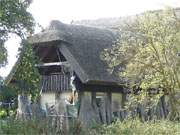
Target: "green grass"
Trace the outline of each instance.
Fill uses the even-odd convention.
[[[62,135],[66,134],[71,135],[84,135],[84,132],[82,131],[81,124],[77,121],[71,121],[70,124],[70,128],[69,126],[70,131],[67,133],[68,132],[64,130],[64,128],[61,130],[57,129],[54,125],[51,125],[51,123],[48,119],[34,120],[24,120],[26,121],[11,119],[13,118],[7,118],[5,119],[0,119],[0,135]]]
[[[108,126],[104,126],[101,130],[102,134],[105,135],[180,135],[180,122],[174,122],[166,120],[152,121],[142,123],[140,120],[136,119],[136,120],[129,119],[122,122],[118,121]]]
[[[166,120],[153,121],[145,122],[142,123],[140,120],[136,119],[132,120],[133,119],[128,119],[122,122],[120,120],[115,122],[110,125],[95,125],[91,128],[83,128],[82,124],[78,123],[80,122],[75,122],[75,124],[71,125],[70,132],[69,130],[68,135],[180,135],[180,122],[174,122]],[[16,135],[14,134],[21,135],[37,135],[35,134],[42,135],[64,135],[63,131],[62,133],[58,132],[58,134],[56,130],[54,127],[49,127],[48,122],[47,120],[43,120],[39,121],[35,120],[22,121],[10,119],[5,119],[7,120],[0,120],[0,134],[7,135]]]

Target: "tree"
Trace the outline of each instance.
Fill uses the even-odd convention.
[[[10,33],[11,34],[15,34],[22,38],[23,39],[29,33],[33,32],[33,27],[35,24],[34,20],[32,16],[27,10],[31,2],[31,0],[0,0],[0,67],[4,66],[7,62],[7,51],[5,47],[4,46],[5,40],[6,42],[9,38]]]
[[[15,109],[16,105],[15,104],[15,100],[17,96],[16,90],[12,87],[11,86],[7,86],[3,85],[4,86],[0,86],[1,87],[0,90],[0,102],[6,103],[2,105],[4,106],[0,106],[0,110],[1,108],[1,107],[6,110],[6,112],[7,116],[11,115],[9,113],[10,109]]]
[[[23,40],[21,44],[21,47],[19,51],[20,52],[19,57],[18,66],[15,74],[15,78],[17,81],[17,86],[19,90],[19,93],[24,93],[22,94],[29,95],[29,93],[32,97],[33,102],[34,101],[38,95],[39,90],[40,86],[40,75],[38,70],[36,66],[35,66],[38,62],[39,61],[37,57],[35,55],[31,44],[27,43],[29,42],[25,40]]]
[[[177,93],[180,92],[180,56],[179,58],[180,50],[180,19],[176,10],[168,9],[169,10],[161,11],[147,12],[141,15],[137,16],[133,23],[129,23],[121,29],[121,36],[112,49],[107,49],[102,53],[102,57],[109,65],[110,70],[113,74],[115,68],[119,76],[127,80],[126,86],[130,87],[133,91],[134,88],[139,88],[139,94],[135,96],[133,93],[132,97],[133,101],[131,101],[135,103],[139,102],[142,103],[146,103],[147,99],[157,101],[162,95],[167,94],[169,98],[169,102],[171,107],[171,116],[175,118],[179,117],[180,114],[179,109],[180,100],[177,97]],[[157,94],[150,95],[152,89],[156,89]]]
[[[40,75],[36,66],[34,66],[38,63],[38,59],[35,55],[31,44],[26,40],[22,40],[20,49],[19,50],[19,56],[18,61],[16,66],[17,66],[15,71],[14,78],[16,81],[14,87],[17,91],[18,95],[18,105],[17,118],[24,119],[25,117],[25,119],[29,116],[31,116],[31,111],[32,111],[30,106],[31,102],[36,102],[38,98],[39,94],[40,82]],[[28,96],[31,96],[31,99],[29,100]]]

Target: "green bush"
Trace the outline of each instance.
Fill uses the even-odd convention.
[[[101,130],[102,134],[105,135],[179,135],[180,133],[180,124],[179,122],[175,122],[164,120],[155,121],[141,122],[141,121],[137,119],[133,120],[132,119],[128,119],[122,122],[120,121],[115,122],[108,126],[103,126]]]
[[[0,118],[5,118],[7,115],[6,111],[4,109],[0,109]]]

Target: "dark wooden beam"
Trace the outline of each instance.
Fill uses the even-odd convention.
[[[100,92],[109,92],[126,93],[126,89],[122,86],[118,85],[114,86],[116,85],[107,85],[91,84],[86,84],[82,83],[79,79],[76,79],[74,83],[75,83],[76,89],[80,91],[85,91]]]
[[[34,66],[39,67],[43,67],[56,66],[62,66],[62,65],[66,66],[70,66],[68,62],[53,62],[49,63],[45,63],[37,64]]]

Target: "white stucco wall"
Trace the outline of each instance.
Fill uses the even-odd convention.
[[[60,98],[63,99],[68,99],[71,94],[71,92],[63,92],[62,94],[61,92]]]
[[[56,100],[55,93],[51,92],[47,93],[42,93],[41,98],[41,107],[44,109],[46,109],[46,104],[48,104],[48,106],[55,105],[57,101]],[[71,92],[63,92],[62,94],[61,92],[60,99],[65,101],[65,100],[69,99],[69,98],[71,94]]]
[[[49,93],[51,92],[47,93],[42,93],[41,98],[41,107],[44,109],[46,109],[46,104],[48,104],[50,106],[55,104],[55,93]]]
[[[120,93],[112,93],[112,112],[118,112],[121,108],[122,110],[122,94]]]

